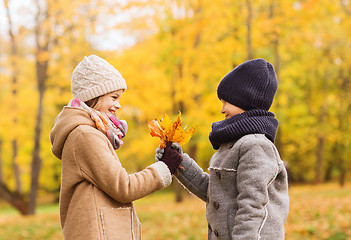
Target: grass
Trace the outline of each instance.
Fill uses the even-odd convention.
[[[34,216],[21,216],[16,213],[12,210],[6,209],[0,213],[0,240],[26,240],[53,239],[51,240],[59,239],[63,239],[59,223],[58,207],[56,203],[56,205],[48,205],[39,207],[37,212],[39,212]]]
[[[344,240],[351,239],[351,183],[342,188],[335,184],[293,186],[290,190],[290,211],[286,226],[286,240]],[[205,216],[205,204],[200,200],[191,195],[187,196],[185,200],[179,204],[175,203],[173,194],[166,191],[162,191],[135,202],[135,206],[142,225],[143,233],[143,240],[159,239],[164,240],[170,239],[189,240],[201,240],[206,239],[207,231],[207,226]],[[7,206],[0,207],[0,240],[11,239],[17,240],[32,239],[38,239],[63,240],[59,223],[58,204],[39,205],[36,216],[21,216],[13,209]]]
[[[326,184],[328,185],[306,186],[293,187],[291,190],[290,211],[286,227],[286,231],[287,239],[295,240],[296,239],[323,240],[344,240],[351,239],[351,186],[349,183],[343,188],[333,184]]]

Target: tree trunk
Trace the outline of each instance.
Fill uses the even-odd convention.
[[[23,197],[20,193],[11,191],[7,188],[5,184],[1,182],[0,185],[0,194],[3,199],[7,202],[9,203],[18,210],[19,210],[22,215],[26,215],[29,213],[28,210],[28,205],[26,201],[25,201]]]
[[[325,140],[324,136],[320,136],[319,138],[318,136],[318,142],[316,154],[316,171],[315,182],[316,184],[320,184],[322,181],[322,174],[323,156],[324,144]]]
[[[316,152],[315,181],[316,185],[321,183],[323,178],[322,175],[323,166],[324,158],[324,154],[325,136],[324,129],[323,127],[318,135],[318,140]],[[320,112],[318,120],[320,126],[324,126],[327,113],[327,104],[326,97],[323,99],[325,99],[323,103],[320,108]],[[321,94],[326,95],[326,93],[328,89],[327,79],[329,79],[329,72],[327,71],[323,80],[323,84],[321,92]]]
[[[13,139],[12,142],[13,155],[12,158],[12,163],[14,174],[15,181],[16,185],[16,191],[20,193],[22,192],[22,190],[20,178],[20,171],[19,167],[17,163],[18,148],[17,147],[17,139]]]
[[[342,187],[344,187],[346,179],[346,172],[345,168],[344,168],[340,169],[339,186],[340,185]]]
[[[2,155],[3,157],[2,153],[3,147],[2,149],[3,145],[2,139],[0,136],[0,183],[4,182],[3,181],[3,160]]]
[[[40,147],[41,130],[42,130],[41,122],[43,113],[43,102],[44,94],[46,89],[45,84],[47,78],[48,60],[40,61],[40,59],[37,59],[36,62],[37,76],[39,93],[38,106],[36,117],[36,121],[34,141],[34,147],[32,155],[31,181],[31,188],[29,204],[29,211],[31,214],[35,214],[36,200],[37,193],[39,185],[39,178],[41,166]]]
[[[28,207],[25,198],[22,194],[22,188],[20,178],[20,170],[18,164],[17,165],[18,147],[17,134],[14,134],[12,140],[12,156],[11,161],[14,175],[15,185],[15,191],[11,191],[6,185],[4,181],[3,173],[3,169],[2,156],[0,156],[0,196],[6,201],[16,208],[21,214],[26,215],[28,212]],[[17,130],[17,125],[18,121],[17,116],[17,89],[18,81],[17,77],[18,69],[16,58],[18,55],[16,40],[13,31],[12,19],[11,17],[7,0],[4,0],[9,27],[8,32],[10,39],[10,44],[11,50],[10,54],[12,81],[12,92],[13,100],[11,103],[11,108],[14,113],[12,121],[13,123],[13,128]],[[0,148],[0,153],[2,153],[2,141],[1,139]]]
[[[336,142],[333,147],[333,151],[332,153],[334,162],[333,160],[333,164],[334,163],[336,162],[337,168],[339,171],[339,183],[340,187],[343,187],[345,185],[346,177],[346,167],[345,160],[342,153],[343,151],[343,143]],[[341,123],[340,125],[342,125]]]
[[[279,34],[273,28],[273,34],[274,38],[272,41],[274,57],[274,67],[278,81],[280,81],[280,65],[281,63],[279,49]],[[280,127],[279,126],[277,130],[275,144],[277,148],[281,158],[284,160],[285,156],[284,157],[283,140],[283,135],[282,128]],[[269,8],[269,18],[272,19],[275,17],[275,6],[274,1],[272,1]],[[279,100],[274,102],[277,110],[279,111],[280,107],[280,102]],[[279,99],[279,91],[277,91],[275,99]]]
[[[32,159],[31,178],[31,188],[29,206],[29,211],[31,214],[35,214],[36,200],[37,193],[39,184],[39,177],[41,165],[40,151],[40,147],[41,125],[41,121],[43,108],[42,105],[43,93],[40,93],[39,102],[39,106],[37,111],[36,120],[35,134],[34,141],[34,147],[32,155]]]
[[[324,182],[328,182],[332,180],[332,176],[333,166],[334,165],[332,161],[328,160],[330,161],[328,162],[325,170],[324,181]]]
[[[37,83],[39,95],[38,103],[38,107],[36,115],[36,120],[34,142],[34,148],[32,154],[31,182],[31,189],[29,203],[29,214],[35,214],[36,200],[38,190],[39,186],[39,178],[42,160],[41,162],[40,152],[41,148],[40,142],[42,127],[43,104],[43,100],[46,89],[46,83],[48,75],[47,69],[48,71],[49,54],[48,52],[50,37],[49,33],[42,29],[42,21],[40,20],[40,16],[42,13],[39,2],[36,1],[38,11],[36,17],[35,37],[36,45],[36,73]],[[49,16],[47,7],[45,14],[45,17],[48,18]],[[40,41],[45,38],[44,42]]]
[[[12,121],[13,123],[13,128],[17,130],[17,88],[18,82],[17,78],[18,68],[16,62],[16,58],[18,53],[17,48],[16,39],[14,35],[13,30],[12,20],[9,9],[7,0],[4,0],[4,4],[6,9],[7,18],[9,26],[8,32],[10,39],[11,55],[10,55],[12,80],[12,91],[13,101],[11,101],[11,108],[14,113]],[[18,149],[17,144],[17,136],[15,133],[12,140],[12,165],[14,173],[15,183],[16,187],[16,191],[20,193],[21,191],[20,171],[17,162]]]
[[[183,193],[182,195],[184,188],[178,181],[178,180],[175,179],[175,177],[173,177],[173,181],[175,194],[175,200],[178,204],[179,203],[183,201]],[[177,174],[176,172],[175,174]]]

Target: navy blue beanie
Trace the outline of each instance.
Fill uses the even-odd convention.
[[[225,75],[219,84],[217,90],[218,98],[234,105],[247,111],[249,110],[256,109],[269,110],[273,102],[274,96],[277,90],[278,84],[274,68],[270,63],[263,59],[255,59],[244,62]]]

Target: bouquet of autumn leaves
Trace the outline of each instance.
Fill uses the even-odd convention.
[[[151,136],[154,137],[159,137],[160,139],[160,148],[164,149],[169,142],[176,142],[180,144],[181,146],[185,144],[189,141],[195,130],[195,128],[192,128],[187,131],[182,126],[181,112],[180,111],[178,117],[174,123],[173,124],[171,120],[165,113],[163,118],[159,120],[155,119],[153,120],[149,120],[148,123],[150,131]]]

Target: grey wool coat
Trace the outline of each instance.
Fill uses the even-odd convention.
[[[209,174],[203,171],[187,154],[183,154],[183,160],[181,164],[184,169],[179,171],[179,175],[176,174],[177,179],[191,192],[206,202],[206,216],[208,224],[208,239],[249,240],[279,240],[284,239],[284,224],[288,214],[289,202],[288,191],[287,172],[276,148],[273,143],[266,138],[263,134],[249,134],[241,138],[235,142],[230,142],[221,145],[217,152],[213,155],[210,161]]]

